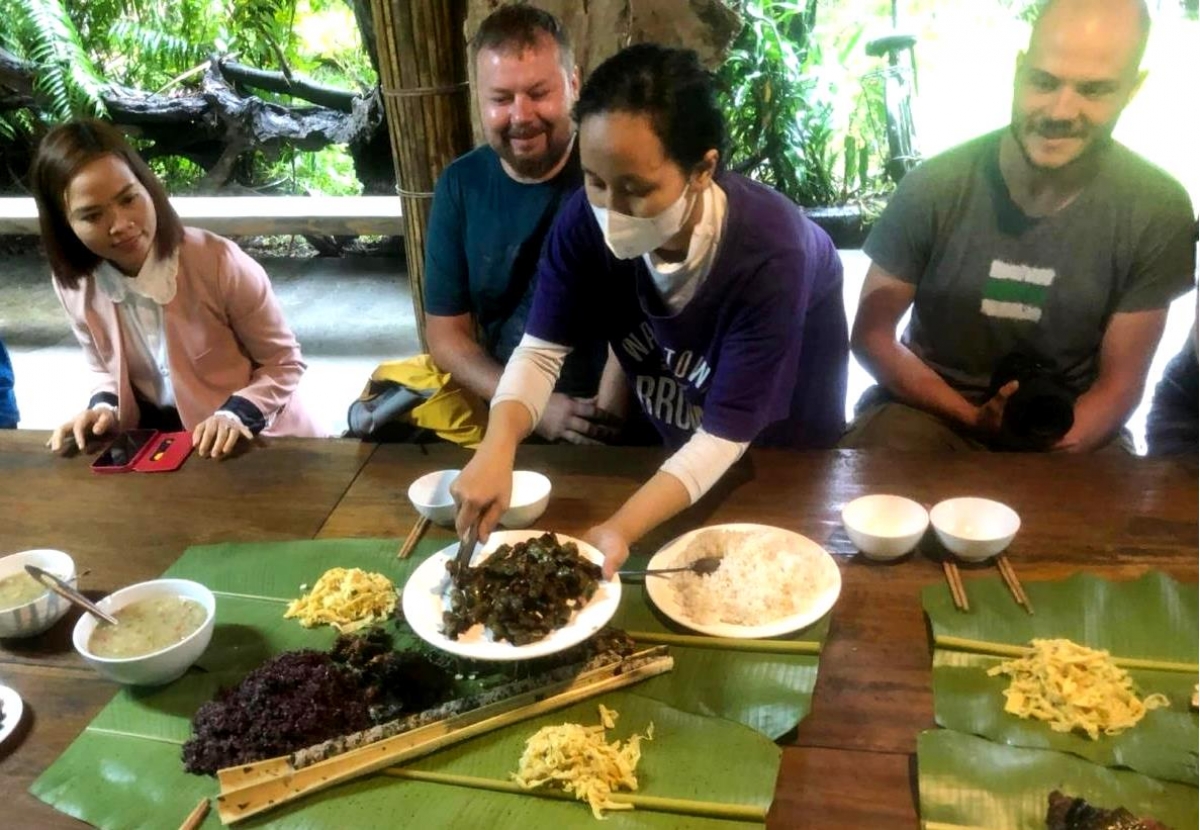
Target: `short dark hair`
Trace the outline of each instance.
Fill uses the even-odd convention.
[[[157,215],[156,250],[160,258],[167,258],[183,240],[183,226],[161,182],[118,130],[107,123],[94,119],[78,119],[63,124],[50,131],[41,141],[31,169],[30,184],[38,208],[41,239],[55,279],[65,288],[74,288],[80,279],[91,274],[102,259],[82,242],[71,227],[66,215],[65,194],[72,180],[84,166],[108,154],[122,160],[150,195]]]
[[[647,43],[630,46],[611,57],[598,66],[583,85],[573,113],[578,124],[591,115],[616,111],[648,116],[653,130],[663,144],[668,157],[685,170],[689,170],[702,161],[708,150],[717,149],[723,162],[725,155],[726,127],[717,99],[715,77],[701,65],[696,51]]]
[[[470,60],[475,61],[480,51],[485,49],[498,52],[519,51],[538,48],[541,37],[550,36],[558,47],[561,64],[568,73],[574,69],[574,51],[567,31],[555,16],[534,6],[523,3],[500,6],[483,20],[470,43]]]

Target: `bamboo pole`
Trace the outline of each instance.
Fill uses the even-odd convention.
[[[1033,652],[1033,647],[977,640],[947,635],[936,635],[934,639],[935,646],[951,650],[973,652],[981,655],[1018,658],[1027,656]],[[1115,656],[1110,655],[1109,659],[1116,665],[1128,669],[1138,669],[1195,674],[1200,670],[1200,664],[1152,659]]]
[[[617,792],[607,795],[608,800],[643,810],[738,821],[765,822],[768,809],[752,805],[732,804]],[[545,798],[572,801],[580,800],[562,790],[545,788],[529,789],[512,782],[488,778],[393,767],[383,770],[384,774],[403,779]]]
[[[405,225],[406,260],[417,330],[422,349],[426,349],[424,318],[425,242],[434,186],[444,166],[471,147],[470,103],[463,26],[466,16],[466,0],[371,0],[371,12],[376,30],[380,78],[396,170],[396,177]]]

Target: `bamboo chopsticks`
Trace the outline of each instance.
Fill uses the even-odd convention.
[[[1024,608],[1030,616],[1034,613],[1030,602],[1013,568],[1006,555],[1001,554],[995,558],[995,563],[1005,583],[1017,604]],[[946,558],[942,563],[945,576],[956,608],[967,613],[970,609],[969,602],[959,570],[955,562]]]
[[[750,805],[680,799],[614,792],[606,796],[610,801],[630,804],[635,808],[644,810],[723,819],[761,822],[765,821],[767,812],[765,808]],[[527,789],[513,782],[487,778],[393,767],[382,771],[387,775],[397,778],[510,793],[522,794],[545,798],[573,801],[577,800],[575,796],[562,790],[545,788]]]
[[[978,640],[948,635],[934,635],[934,646],[960,651],[966,651],[984,655],[1006,657],[1026,657],[1033,649],[1027,646]],[[1141,669],[1194,674],[1200,671],[1200,664],[1158,660],[1141,658],[1128,658],[1109,655],[1112,662],[1118,666],[1129,669]]]
[[[764,653],[820,655],[822,643],[811,641],[728,638],[703,635],[685,635],[666,632],[634,631],[630,630],[624,633],[638,643],[687,647],[695,647]]]
[[[969,602],[956,563],[946,558],[942,563],[944,573],[948,583],[955,606],[961,611],[965,612],[970,610]]]
[[[1028,614],[1033,615],[1033,610],[1026,594],[1019,580],[1006,555],[1000,554],[995,561],[1001,575],[1017,603],[1026,609]]]
[[[427,529],[430,523],[430,519],[422,514],[414,524],[397,553],[397,559],[406,559],[412,552],[416,545]]]
[[[185,819],[178,830],[197,830],[203,822],[209,811],[210,807],[210,803],[208,798],[203,798]]]

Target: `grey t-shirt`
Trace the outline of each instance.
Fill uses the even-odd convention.
[[[1037,355],[1081,394],[1096,380],[1101,339],[1113,313],[1163,308],[1191,287],[1195,268],[1194,216],[1187,192],[1174,178],[1114,141],[1095,179],[1066,207],[1047,217],[1029,218],[1012,201],[999,169],[1000,131],[996,131],[926,161],[905,177],[863,246],[866,254],[885,271],[917,286],[912,317],[902,341],[968,399],[978,403],[985,397],[995,364],[1015,349]]]

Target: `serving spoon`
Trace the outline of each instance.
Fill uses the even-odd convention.
[[[66,582],[38,567],[33,565],[25,565],[26,572],[38,582],[52,591],[104,621],[115,626],[120,624],[116,618],[100,609],[93,603]]]
[[[722,557],[717,556],[701,557],[688,565],[677,567],[634,570],[619,570],[619,576],[633,576],[642,575],[655,576],[683,572],[690,572],[700,575],[710,575],[720,568],[722,561]]]

